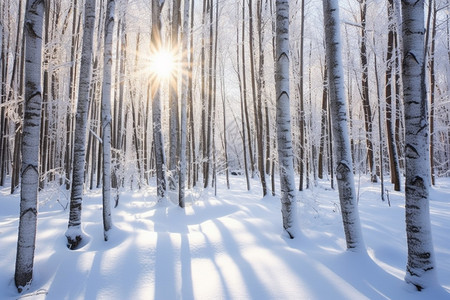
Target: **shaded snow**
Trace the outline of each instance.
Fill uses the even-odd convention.
[[[292,241],[283,236],[279,197],[262,197],[258,182],[252,181],[252,192],[246,192],[245,178],[231,177],[231,190],[227,191],[223,181],[219,178],[218,196],[214,197],[213,190],[195,190],[187,193],[185,211],[173,205],[156,205],[156,188],[149,188],[140,192],[125,192],[121,194],[119,206],[112,211],[114,225],[108,242],[103,241],[101,198],[100,190],[87,193],[83,204],[82,227],[87,242],[80,249],[72,251],[66,248],[65,230],[67,226],[68,214],[56,200],[67,201],[63,195],[54,192],[53,199],[41,203],[39,215],[34,278],[30,288],[21,296],[25,299],[440,299],[450,299],[450,241],[448,237],[450,226],[450,179],[439,179],[436,188],[431,190],[431,217],[438,275],[442,288],[430,289],[419,293],[404,283],[406,259],[406,239],[404,220],[403,194],[391,191],[389,195],[391,206],[379,199],[379,186],[363,178],[359,194],[360,214],[368,255],[346,252],[337,192],[329,189],[325,181],[312,189],[298,194],[298,213],[301,235]],[[18,220],[19,195],[9,195],[6,187],[0,194],[0,299],[19,299],[13,282]]]

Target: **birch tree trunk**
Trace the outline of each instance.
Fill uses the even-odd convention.
[[[198,166],[196,157],[195,128],[194,123],[193,86],[193,81],[192,76],[188,76],[188,93],[189,121],[188,119],[189,127],[189,149],[190,153],[189,160],[190,158],[189,164],[192,169],[192,173],[190,172],[192,179],[191,181],[192,185],[188,183],[189,187],[196,185],[198,174]],[[190,33],[191,31],[190,38],[189,52],[191,60],[189,60],[188,69],[189,74],[192,74],[194,55],[193,39],[194,21],[194,13],[195,1],[192,1],[191,4]]]
[[[212,163],[211,154],[212,142],[213,110],[214,112],[213,105],[214,98],[213,83],[213,66],[214,46],[213,15],[214,17],[213,8],[213,0],[208,0],[207,13],[209,13],[209,36],[208,45],[209,51],[208,60],[208,76],[207,105],[206,128],[205,149],[205,154],[204,161],[205,159],[204,170],[204,188],[208,187],[210,181],[211,161]]]
[[[324,160],[325,144],[327,140],[327,133],[326,135],[327,127],[327,114],[328,107],[327,102],[328,104],[328,74],[327,76],[328,70],[325,64],[323,75],[323,84],[322,97],[321,120],[321,127],[320,144],[319,148],[318,169],[318,176],[321,180],[323,177],[323,170]]]
[[[435,183],[436,172],[434,161],[435,137],[436,134],[435,129],[435,109],[436,87],[435,60],[436,38],[437,15],[436,0],[433,3],[433,21],[431,33],[431,41],[429,57],[430,57],[429,67],[430,71],[430,115],[429,119],[430,125],[430,163],[431,179],[431,183],[434,187]],[[432,7],[429,7],[430,12]],[[431,28],[428,25],[427,28]]]
[[[92,68],[93,38],[95,19],[95,0],[86,0],[85,5],[83,39],[81,58],[79,87],[75,131],[73,164],[72,173],[72,185],[70,203],[70,210],[68,228],[65,235],[67,239],[68,248],[75,249],[78,245],[82,238],[81,223],[82,200],[85,169],[87,120],[89,107],[90,87]]]
[[[25,92],[22,150],[21,185],[20,216],[19,223],[15,275],[15,284],[20,293],[32,280],[37,223],[38,204],[39,162],[39,139],[42,96],[42,84],[41,80],[42,62],[42,45],[43,27],[45,4],[45,0],[28,0],[26,10],[24,33],[24,37],[26,41],[25,56]]]
[[[361,252],[364,248],[364,242],[362,236],[355,189],[354,182],[350,143],[348,131],[347,106],[344,89],[344,78],[341,54],[341,47],[339,21],[339,2],[336,0],[323,0],[324,23],[325,29],[326,58],[328,71],[329,85],[330,109],[332,124],[332,130],[334,145],[333,152],[335,156],[336,166],[336,172],[343,223],[346,239],[347,249]]]
[[[281,202],[282,207],[281,209],[284,229],[291,239],[297,235],[297,216],[296,195],[294,173],[290,110],[289,87],[289,0],[276,0],[276,61],[275,69],[276,107],[277,139],[278,145],[278,154],[280,174]]]
[[[303,82],[304,70],[304,21],[305,17],[304,8],[304,0],[302,0],[301,3],[300,39],[299,58],[299,80],[298,84],[299,92],[299,104],[298,125],[300,133],[299,134],[299,169],[299,191],[303,191],[304,175],[305,167],[305,148],[306,144],[305,137],[305,129],[304,94],[304,86]],[[308,170],[305,171],[308,172]]]
[[[242,136],[241,134],[242,139],[244,167],[244,171],[245,173],[247,190],[250,190],[250,184],[248,171],[247,150],[245,119],[244,104],[244,97],[245,99],[244,90],[245,92],[244,82],[241,78],[240,61],[240,56],[239,33],[239,29],[241,25],[237,24],[236,31],[236,51],[237,73],[238,80],[240,95],[240,106],[241,118]],[[237,19],[239,19],[239,9],[237,9]],[[242,31],[242,35],[244,35],[244,31]]]
[[[183,75],[182,80],[181,110],[180,142],[179,153],[180,166],[179,185],[179,206],[183,208],[185,207],[185,192],[186,172],[187,168],[186,163],[187,130],[187,109],[188,87],[188,78],[192,75],[183,69],[181,71]],[[189,24],[189,11],[190,5],[189,0],[184,0],[183,16],[182,47],[182,67],[187,69],[189,58],[189,33],[190,29]]]
[[[402,78],[403,82],[405,130],[405,172],[406,176],[405,187],[405,210],[408,253],[405,281],[415,286],[419,291],[437,283],[429,211],[429,197],[430,175],[427,109],[427,104],[424,60],[425,62],[424,33],[424,0],[404,0],[402,4],[403,66]]]
[[[247,133],[247,139],[248,147],[250,162],[250,166],[252,173],[252,178],[254,174],[254,159],[252,141],[251,136],[251,127],[250,125],[249,114],[247,96],[247,81],[246,77],[247,70],[246,72],[245,45],[245,5],[242,5],[242,31],[241,48],[242,54],[241,58],[242,68],[242,92],[244,107],[245,121]],[[245,130],[245,128],[242,129]]]
[[[108,0],[106,13],[105,24],[104,56],[103,77],[101,114],[102,134],[102,148],[103,158],[102,162],[103,172],[102,190],[103,208],[103,216],[104,240],[107,241],[109,237],[109,231],[112,227],[111,212],[111,124],[111,96],[112,90],[111,86],[112,76],[111,72],[112,66],[112,55],[114,28],[115,0]]]
[[[169,168],[168,180],[169,190],[176,190],[178,183],[177,169],[180,150],[179,127],[179,109],[178,100],[179,102],[178,93],[178,71],[174,71],[174,76],[170,76],[169,81],[169,123],[169,155],[168,170]],[[172,41],[171,48],[178,53],[173,55],[179,55],[178,29],[180,25],[180,0],[173,0],[172,10],[171,39]]]
[[[361,38],[360,51],[361,63],[362,69],[361,92],[364,115],[366,136],[367,156],[368,164],[372,182],[377,182],[377,179],[375,167],[375,163],[374,148],[373,144],[372,113],[370,104],[369,93],[369,72],[368,68],[367,39],[366,23],[367,7],[366,0],[360,0],[361,20]]]
[[[392,118],[392,90],[393,86],[392,81],[393,79],[392,70],[395,63],[393,55],[394,47],[394,7],[394,0],[388,0],[388,35],[387,54],[386,61],[385,88],[386,110],[386,116],[387,138],[389,155],[390,169],[391,183],[394,183],[394,191],[400,191],[400,172],[397,149],[395,143],[394,145],[395,139]]]
[[[166,193],[166,177],[165,166],[166,162],[164,150],[164,144],[161,123],[161,109],[159,85],[158,79],[153,78],[151,79],[153,99],[152,107],[153,129],[153,136],[155,147],[156,177],[157,175],[157,190],[158,202],[162,202],[163,199]],[[152,0],[152,26],[151,47],[153,51],[157,51],[161,44],[161,38],[160,34],[161,28],[161,11],[165,1],[156,0]]]

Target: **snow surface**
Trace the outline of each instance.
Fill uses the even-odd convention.
[[[331,190],[325,181],[312,189],[298,193],[298,216],[302,234],[298,239],[290,240],[283,236],[279,197],[262,197],[258,181],[252,181],[252,191],[246,191],[245,178],[231,176],[231,190],[227,190],[223,178],[219,178],[218,196],[214,197],[213,190],[194,190],[187,193],[185,212],[176,206],[156,204],[156,189],[152,187],[139,191],[126,191],[121,194],[119,206],[112,211],[114,227],[107,243],[103,240],[101,189],[87,193],[83,204],[82,227],[86,237],[82,249],[67,250],[64,233],[67,227],[68,209],[62,210],[68,201],[66,193],[56,189],[48,189],[40,194],[40,207],[33,283],[22,295],[18,295],[13,282],[18,223],[19,195],[8,195],[9,188],[0,189],[0,299],[251,299],[450,299],[450,178],[438,179],[436,187],[431,190],[431,218],[439,281],[442,286],[419,292],[404,282],[407,249],[404,219],[404,201],[402,193],[394,192],[391,185],[387,184],[391,206],[380,200],[379,184],[371,184],[367,177],[356,181],[359,198],[361,222],[368,255],[345,251],[345,243],[336,190]]]

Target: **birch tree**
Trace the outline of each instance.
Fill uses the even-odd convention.
[[[157,179],[157,191],[158,201],[161,202],[166,193],[166,176],[165,167],[166,161],[164,151],[164,144],[161,123],[161,111],[159,79],[157,78],[151,78],[153,100],[152,105],[153,129],[153,136],[155,148],[156,173]],[[152,23],[151,46],[153,52],[158,51],[161,45],[161,11],[164,4],[164,0],[152,0]]]
[[[377,182],[377,178],[375,168],[375,163],[374,148],[372,140],[373,139],[372,118],[372,112],[370,104],[369,93],[369,74],[368,65],[367,42],[367,34],[366,25],[367,7],[366,0],[358,0],[360,3],[361,27],[361,31],[360,54],[362,71],[361,84],[361,95],[363,107],[364,115],[364,122],[366,134],[367,158],[372,182]]]
[[[180,143],[179,128],[179,112],[178,103],[179,99],[178,92],[178,71],[174,71],[174,76],[170,76],[169,81],[169,111],[170,115],[169,120],[169,160],[168,164],[169,172],[168,180],[170,190],[175,190],[178,183],[177,169]],[[179,42],[178,36],[180,24],[180,0],[173,0],[171,26],[171,39],[172,41],[171,48],[175,55],[179,56]]]
[[[275,74],[276,104],[276,112],[277,134],[281,197],[283,227],[290,238],[296,237],[297,223],[297,213],[295,183],[294,177],[293,158],[291,127],[289,88],[289,0],[276,0],[276,64]]]
[[[105,21],[104,58],[102,95],[101,114],[102,133],[103,165],[102,200],[103,198],[103,214],[104,240],[108,241],[108,231],[112,228],[111,211],[111,95],[112,91],[111,86],[111,80],[112,76],[111,72],[112,66],[112,50],[113,46],[115,2],[114,0],[108,0]]]
[[[432,240],[429,207],[430,166],[429,157],[427,106],[425,71],[424,17],[424,0],[406,0],[401,3],[402,13],[403,63],[402,79],[403,83],[405,130],[405,210],[408,253],[405,281],[415,286],[419,291],[436,283],[437,279],[435,268],[435,260]]]
[[[70,249],[75,249],[78,245],[82,238],[81,225],[81,219],[82,199],[85,169],[87,120],[89,107],[90,87],[92,67],[93,38],[95,19],[95,0],[86,0],[85,5],[83,39],[81,58],[79,86],[75,131],[73,164],[72,173],[72,185],[70,201],[70,209],[68,229],[66,233],[67,242]]]
[[[335,0],[323,0],[323,8],[325,32],[326,59],[328,72],[329,84],[330,113],[332,122],[333,148],[336,164],[336,173],[343,223],[346,239],[347,249],[357,251],[364,249],[364,244],[362,236],[354,182],[351,152],[348,129],[347,106],[344,89],[344,78],[341,54],[340,29],[339,22],[339,1]]]
[[[389,156],[390,167],[391,183],[394,183],[394,191],[400,191],[400,172],[398,156],[396,145],[394,144],[395,138],[392,117],[392,99],[393,95],[392,90],[393,86],[392,81],[393,81],[392,70],[395,63],[393,55],[394,53],[394,35],[395,31],[394,22],[394,0],[388,0],[388,38],[386,60],[385,88],[386,110],[386,119],[387,137]]]
[[[42,89],[41,75],[42,67],[42,47],[43,27],[45,4],[45,0],[28,0],[26,8],[24,35],[26,45],[25,52],[25,94],[22,139],[22,153],[20,207],[20,213],[17,248],[15,274],[15,284],[20,293],[32,281],[34,256],[36,236],[38,207],[39,159],[39,145],[40,141],[39,136],[41,119]]]
[[[179,150],[180,167],[179,186],[179,206],[184,208],[185,204],[185,192],[186,170],[187,169],[186,162],[187,129],[187,109],[188,87],[188,77],[192,76],[183,68],[187,68],[189,59],[189,33],[190,29],[189,24],[189,9],[190,5],[189,0],[184,0],[183,17],[182,46],[182,84],[181,107],[180,145]]]

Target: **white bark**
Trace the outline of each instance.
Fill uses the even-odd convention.
[[[45,4],[45,0],[28,0],[27,3],[25,19],[24,36],[26,42],[25,55],[25,94],[22,139],[21,195],[20,210],[15,275],[15,284],[19,292],[27,285],[31,283],[32,278],[37,224],[38,203],[39,161],[40,126],[41,120],[42,86],[41,77],[42,55],[42,43],[43,27]]]
[[[424,1],[406,0],[402,2],[402,23],[403,43],[403,72],[402,76],[403,82],[405,129],[405,172],[406,176],[405,187],[405,199],[406,227],[408,250],[408,258],[405,281],[416,286],[419,291],[437,282],[436,276],[429,210],[430,163],[429,163],[427,105],[424,61],[425,57],[424,48]]]
[[[289,89],[289,0],[276,0],[276,6],[276,72],[275,76],[276,94],[276,113],[277,133],[278,151],[280,175],[280,180],[283,227],[290,238],[296,237],[297,223],[297,213],[295,183],[294,177],[291,127]]]
[[[188,86],[188,80],[190,75],[187,71],[189,56],[188,57],[189,49],[189,10],[190,0],[184,0],[183,20],[182,43],[182,65],[182,84],[181,107],[181,115],[180,138],[180,152],[179,156],[180,162],[179,191],[179,206],[184,208],[185,204],[185,192],[186,170],[187,169],[186,162],[187,129],[187,110]]]
[[[152,78],[151,84],[152,86],[153,101],[152,106],[153,130],[153,136],[155,147],[156,174],[157,176],[157,191],[158,201],[160,202],[164,199],[166,192],[166,175],[165,166],[166,160],[164,150],[164,144],[161,123],[161,117],[160,88],[158,79]],[[152,0],[152,27],[151,46],[153,51],[157,51],[161,44],[160,29],[161,31],[161,11],[164,1],[160,0]]]
[[[102,99],[101,112],[103,159],[103,183],[102,187],[103,203],[103,214],[104,236],[106,242],[108,239],[108,231],[112,228],[111,211],[111,95],[112,91],[111,84],[111,80],[113,37],[115,4],[115,0],[108,0],[107,5],[105,24],[104,60],[103,73]]]
[[[346,238],[347,248],[358,251],[364,249],[364,242],[362,236],[354,182],[352,161],[348,130],[347,107],[344,88],[344,77],[341,54],[340,30],[339,21],[339,1],[335,0],[323,0],[324,21],[325,31],[326,57],[329,79],[330,110],[332,122],[333,148],[336,164],[336,172],[343,223]]]
[[[78,97],[74,144],[74,152],[72,174],[72,185],[70,203],[70,210],[68,228],[66,235],[69,249],[73,249],[77,247],[82,238],[81,223],[82,201],[85,167],[86,145],[87,122],[89,106],[89,94],[92,70],[93,35],[95,20],[95,0],[86,0],[85,5],[84,19],[83,42],[82,46]]]
[[[179,124],[180,120],[179,115],[179,107],[178,103],[179,99],[178,92],[178,74],[177,70],[174,70],[174,74],[169,77],[169,133],[170,131],[169,140],[169,170],[170,170],[168,178],[170,190],[176,190],[178,178],[177,169],[180,143],[179,128]],[[178,51],[173,55],[179,55],[178,46],[178,32],[180,13],[180,0],[173,0],[172,13],[172,27],[171,25],[172,42],[171,47],[172,51]]]

